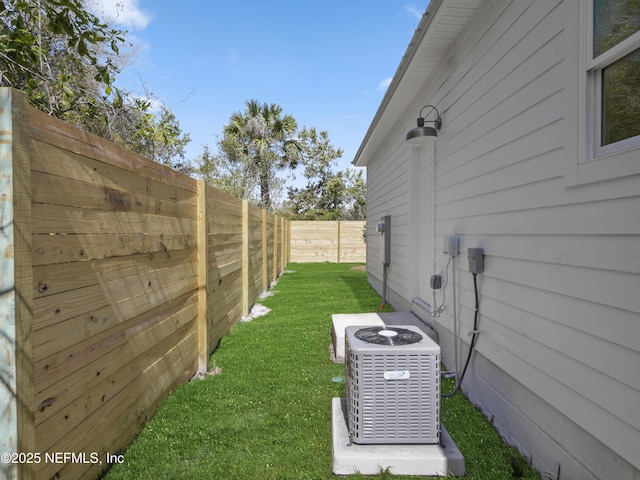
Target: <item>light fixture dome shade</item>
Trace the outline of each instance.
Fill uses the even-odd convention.
[[[430,127],[422,126],[414,128],[407,133],[406,138],[407,143],[411,145],[419,145],[426,141],[434,140],[437,136],[437,132],[436,128]]]

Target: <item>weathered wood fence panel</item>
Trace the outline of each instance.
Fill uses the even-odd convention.
[[[366,248],[363,233],[365,221],[291,221],[289,227],[291,232],[290,261],[303,263],[312,262],[318,262],[357,263],[366,261]]]
[[[206,369],[209,354],[242,316],[247,315],[256,297],[276,280],[289,261],[365,262],[362,222],[290,222],[117,146],[27,107],[25,95],[0,87],[0,364],[0,451],[45,454],[97,455],[101,463],[71,461],[14,465],[0,464],[0,477],[9,479],[96,478],[107,467],[106,454],[121,452],[140,431],[169,392],[200,369]]]
[[[96,452],[101,456],[124,449],[167,392],[192,376],[197,367],[197,304],[195,296],[197,281],[196,219],[197,182],[156,166],[130,152],[118,149],[101,139],[83,134],[38,112],[31,111],[32,236],[34,240],[33,303],[33,325],[36,452]],[[103,467],[71,462],[63,465],[45,461],[37,466],[38,478],[78,478],[94,469],[96,475]],[[61,243],[67,258],[57,256]]]
[[[96,453],[101,463],[72,461],[0,466],[2,478],[95,478],[107,467],[106,454],[121,452],[151,417],[160,402],[176,385],[191,378],[198,368],[206,368],[208,355],[242,314],[247,314],[253,299],[283,271],[283,236],[276,237],[275,226],[285,221],[183,175],[27,107],[25,96],[5,87],[0,90],[0,246],[3,250],[0,278],[0,451],[43,455],[68,452],[89,459]]]
[[[242,259],[243,227],[242,215],[243,209],[241,200],[207,186],[206,193],[208,267],[207,268],[208,294],[207,301],[208,341],[209,349],[213,348],[242,315],[242,284],[243,268]]]
[[[254,300],[262,290],[263,280],[263,260],[262,237],[263,233],[262,224],[262,211],[259,207],[250,204],[248,207],[248,229],[246,237],[248,241],[248,286],[246,304],[248,308],[243,311],[243,315],[247,315]]]
[[[363,234],[365,227],[365,223],[361,221],[341,221],[339,224],[340,237],[339,248],[339,263],[366,262],[366,246]]]

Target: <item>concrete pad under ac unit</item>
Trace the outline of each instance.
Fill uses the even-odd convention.
[[[333,351],[332,354],[332,360],[337,363],[343,363],[345,351],[345,329],[349,326],[383,326],[384,323],[377,313],[363,313],[359,314],[336,314],[332,315],[332,332],[331,330]]]
[[[457,477],[466,475],[464,458],[444,427],[441,425],[441,443],[434,445],[360,445],[351,443],[348,433],[346,414],[346,400],[342,398],[332,398],[332,455],[333,461],[332,472],[337,475],[347,475],[358,473],[365,475],[375,475],[387,469],[393,474],[398,475],[443,476],[451,474]]]
[[[380,313],[375,312],[371,313],[345,314],[336,314],[332,315],[332,330],[331,360],[336,363],[343,363],[345,352],[345,329],[349,326],[355,326],[412,325],[420,328],[431,338],[438,344],[438,335],[432,328],[412,313],[410,312],[386,312]]]

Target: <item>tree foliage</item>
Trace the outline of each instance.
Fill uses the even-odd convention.
[[[343,151],[332,146],[326,131],[317,132],[315,128],[304,128],[299,135],[299,141],[302,153],[302,162],[304,166],[304,176],[307,180],[307,185],[303,188],[288,187],[288,198],[287,207],[291,217],[295,219],[313,220],[364,219],[364,203],[365,186],[362,173],[348,170],[337,172],[335,168],[337,164],[336,160],[342,156]]]
[[[344,217],[345,220],[365,220],[366,216],[366,182],[363,176],[363,170],[345,170],[345,181],[347,188],[347,196],[346,209]]]
[[[169,108],[164,105],[154,111],[151,101],[126,94],[114,85],[125,57],[119,54],[126,43],[126,32],[112,28],[86,9],[82,0],[0,0],[0,86],[10,86],[25,92],[32,106],[78,127],[124,146],[153,160],[188,172],[188,166],[184,161],[184,148],[190,140],[188,135],[182,133],[177,120]]]
[[[273,193],[281,183],[277,176],[278,171],[297,168],[300,157],[300,148],[296,139],[297,123],[292,115],[283,113],[283,108],[276,104],[259,103],[256,99],[245,102],[245,111],[233,113],[224,129],[223,139],[217,144],[222,155],[217,158],[217,164],[227,174],[218,177],[233,181],[240,189],[242,198],[250,198],[256,188],[259,190],[259,204],[265,208],[273,208]],[[201,163],[201,170],[213,172],[214,166]],[[242,178],[242,181],[230,172],[236,170]]]
[[[260,200],[257,194],[256,183],[255,177],[252,173],[252,168],[248,158],[244,158],[238,162],[238,160],[230,161],[225,155],[220,153],[216,154],[212,153],[208,146],[204,146],[203,152],[196,161],[200,176],[205,180],[207,184],[215,187],[238,198],[250,200],[253,203],[258,204]]]
[[[14,87],[25,92],[34,106],[59,118],[64,118],[68,112],[81,112],[86,115],[95,113],[104,98],[113,95],[114,104],[122,103],[122,99],[113,88],[114,80],[118,70],[115,59],[124,40],[125,32],[111,28],[84,8],[81,0],[0,0],[0,17],[2,21],[0,28],[0,85]],[[98,85],[103,89],[102,98],[96,94]]]
[[[594,57],[596,57],[624,40],[640,30],[640,0],[626,0],[604,1],[594,1],[594,30],[593,41]]]
[[[298,132],[294,116],[283,115],[281,106],[250,100],[245,103],[245,110],[231,115],[229,122],[224,128],[224,136],[218,143],[218,154],[213,154],[207,146],[197,161],[199,174],[211,185],[237,197],[242,198],[291,218],[311,220],[331,220],[346,219],[361,220],[365,218],[365,183],[361,171],[348,170],[336,171],[337,161],[343,154],[342,150],[332,145],[327,132],[305,127]],[[284,189],[285,181],[276,174],[283,169],[294,169],[299,165],[303,167],[303,174],[307,181],[305,188],[287,187],[288,200],[278,209],[274,201]]]
[[[104,135],[128,149],[141,154],[157,162],[188,174],[192,173],[193,168],[185,162],[185,147],[190,141],[190,135],[183,133],[173,112],[162,103],[155,112],[151,107],[152,101],[148,98],[129,98],[128,107],[122,110],[120,115],[114,118],[115,123],[109,132]]]

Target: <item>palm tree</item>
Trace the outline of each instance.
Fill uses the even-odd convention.
[[[224,129],[224,139],[221,146],[230,161],[237,163],[246,162],[249,175],[256,179],[260,192],[260,205],[266,208],[272,208],[271,186],[277,170],[294,169],[298,164],[300,157],[300,148],[295,137],[297,133],[297,123],[294,117],[289,114],[283,115],[283,108],[276,104],[260,103],[256,100],[248,100],[245,104],[245,111],[232,113],[229,123]]]

